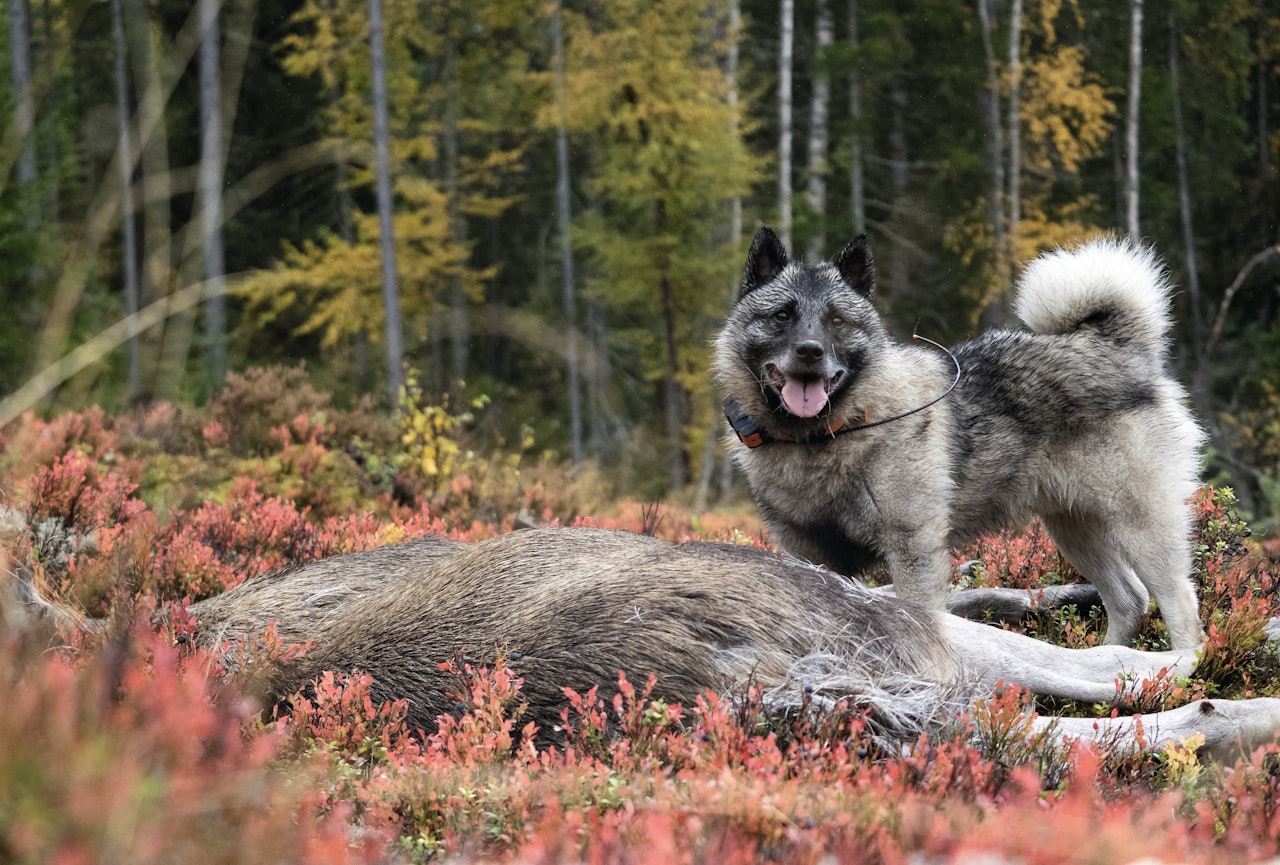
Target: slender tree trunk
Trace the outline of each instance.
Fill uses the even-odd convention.
[[[612,445],[612,414],[608,400],[611,377],[607,308],[599,298],[587,297],[586,302],[587,335],[591,349],[586,372],[589,385],[587,389],[587,422],[591,452],[601,454]]]
[[[134,61],[133,81],[137,92],[139,128],[149,131],[139,143],[141,168],[141,202],[143,217],[143,248],[140,271],[140,305],[144,307],[168,293],[172,269],[171,219],[170,208],[172,197],[166,129],[164,121],[165,96],[160,73],[161,58],[154,36],[148,3],[144,0],[125,0],[122,8],[129,55]],[[143,380],[149,383],[153,395],[176,394],[188,346],[173,346],[174,334],[169,334],[167,352],[165,334],[154,330],[142,337]]]
[[[1184,248],[1184,268],[1186,273],[1191,339],[1191,358],[1199,358],[1204,339],[1202,306],[1186,150],[1186,141],[1180,92],[1179,49],[1179,33],[1175,14],[1171,9],[1169,17],[1169,72],[1175,145],[1176,168],[1180,215]],[[1192,384],[1192,403],[1200,417],[1209,417],[1209,396],[1206,382],[1195,374]],[[1201,368],[1199,364],[1190,364],[1193,373],[1198,373]]]
[[[199,173],[199,199],[206,282],[209,290],[204,312],[210,371],[214,392],[221,390],[227,374],[226,305],[223,287],[225,275],[222,226],[223,222],[223,202],[222,191],[224,172],[222,134],[219,33],[218,15],[220,0],[198,0],[201,32],[199,56],[201,150]]]
[[[825,218],[828,125],[830,94],[830,77],[827,71],[827,53],[833,41],[833,17],[827,0],[818,0],[815,40],[813,83],[808,154],[807,203],[812,216],[814,229],[808,249],[808,258],[815,261],[823,257],[826,241],[824,228]]]
[[[1222,334],[1229,308],[1235,296],[1253,269],[1273,257],[1280,256],[1280,244],[1275,244],[1263,249],[1250,258],[1240,270],[1225,291],[1199,361],[1203,365],[1208,365]]]
[[[731,0],[729,15],[729,49],[726,70],[728,82],[727,102],[731,109],[730,115],[731,133],[736,139],[739,134],[739,92],[737,82],[739,62],[739,47],[741,36],[741,17],[740,0]],[[741,244],[743,230],[742,197],[736,196],[730,201],[730,241],[734,250],[738,250]]]
[[[681,492],[686,484],[686,459],[684,451],[684,433],[686,393],[679,379],[680,372],[679,345],[676,332],[676,315],[674,307],[674,293],[665,266],[660,278],[660,299],[667,358],[666,391],[666,416],[669,445],[669,467],[671,493]],[[668,218],[665,200],[659,199],[656,208],[656,227],[659,238],[665,235],[668,229]]]
[[[908,197],[908,173],[910,157],[907,141],[906,127],[907,96],[901,77],[895,76],[890,84],[889,95],[890,106],[889,129],[890,169],[890,188],[893,196],[892,213],[894,228],[890,236],[890,260],[888,270],[888,284],[898,298],[908,298],[911,291],[907,245],[904,241],[902,231],[904,219],[909,207]]]
[[[865,191],[862,118],[862,85],[860,73],[858,22],[858,0],[848,0],[848,42],[854,52],[855,60],[849,75],[849,108],[852,124],[850,151],[850,201],[853,230],[855,235],[863,235],[866,231]]]
[[[117,124],[119,136],[117,157],[120,173],[123,241],[122,249],[125,307],[126,315],[131,321],[140,308],[139,279],[137,260],[136,220],[134,209],[133,182],[134,160],[131,140],[126,48],[120,0],[111,0],[112,29],[115,54],[115,89]],[[137,400],[141,392],[141,370],[139,341],[136,330],[129,335],[127,352],[128,356],[127,393],[130,402]]]
[[[554,70],[556,103],[560,115],[557,119],[556,139],[557,153],[557,210],[560,245],[566,339],[567,380],[570,412],[570,448],[572,465],[577,466],[582,460],[582,415],[579,373],[577,309],[570,206],[570,174],[565,116],[564,47],[562,21],[562,3],[558,1],[553,13]]]
[[[1269,87],[1275,57],[1273,45],[1268,39],[1266,16],[1259,15],[1259,31],[1256,40],[1257,47],[1256,72],[1256,148],[1258,156],[1258,187],[1261,191],[1260,202],[1260,213],[1275,213],[1277,204],[1277,183],[1273,182],[1270,163],[1271,139],[1269,112],[1271,106]],[[1266,242],[1275,230],[1275,225],[1266,225],[1267,220],[1259,220],[1259,241]]]
[[[1023,10],[1023,0],[1013,0],[1010,16],[1009,68],[1010,90],[1009,103],[1007,107],[1007,122],[1009,142],[1008,173],[1008,221],[1007,240],[1009,249],[1008,260],[1008,281],[1012,285],[1016,260],[1020,227],[1021,119],[1020,115],[1021,105],[1020,95],[1021,83],[1021,33]]]
[[[977,0],[981,37],[987,69],[987,88],[981,97],[982,111],[987,127],[986,139],[988,168],[990,175],[989,198],[987,205],[992,228],[995,285],[993,294],[983,310],[982,319],[989,326],[998,324],[1002,316],[1002,307],[1008,288],[1009,261],[1005,211],[1004,140],[1000,109],[1000,80],[993,39],[994,24],[990,0]]]
[[[385,319],[385,340],[391,405],[394,412],[399,410],[399,395],[404,384],[401,316],[400,309],[393,214],[385,49],[382,13],[382,0],[369,0],[370,37],[375,150],[376,192],[380,231],[381,270]]]
[[[785,248],[791,250],[792,216],[792,115],[793,111],[792,84],[795,9],[793,0],[781,0],[780,32],[781,36],[779,75],[779,146],[778,177],[778,235]]]
[[[24,201],[24,218],[28,230],[34,230],[39,224],[38,202],[35,193],[37,170],[34,124],[34,102],[32,92],[30,51],[31,43],[29,0],[9,0],[9,18],[11,71],[15,103],[14,118],[20,150],[17,166],[17,184]]]
[[[42,146],[44,152],[37,162],[46,166],[43,186],[44,213],[43,222],[56,235],[61,230],[60,191],[59,126],[53,122],[45,124]],[[42,27],[45,47],[44,51],[43,74],[49,83],[43,98],[45,105],[58,105],[60,98],[56,65],[65,45],[57,43],[53,24],[54,4],[47,0],[42,5]]]
[[[466,225],[461,211],[460,144],[457,57],[457,42],[453,29],[453,23],[446,18],[445,37],[445,81],[446,95],[444,133],[445,181],[451,240],[457,247],[464,247],[467,242]],[[464,291],[462,273],[456,272],[450,276],[450,361],[448,391],[460,394],[460,389],[467,376],[470,337],[467,302]]]
[[[695,511],[703,511],[707,508],[716,462],[716,446],[724,426],[718,395],[713,388],[710,420],[702,456],[694,506]],[[730,0],[728,26],[728,53],[725,70],[728,89],[726,101],[730,108],[730,132],[735,139],[739,134],[738,116],[739,96],[737,83],[741,16],[739,0]],[[742,202],[740,197],[734,197],[730,202],[730,218],[729,233],[730,247],[735,253],[740,249],[742,238]],[[732,465],[727,453],[721,461],[721,488],[727,486]],[[731,303],[736,287],[736,280],[731,280],[725,298],[725,308]]]
[[[1126,212],[1126,230],[1132,238],[1140,238],[1139,214],[1139,124],[1143,50],[1142,39],[1143,0],[1130,0],[1130,62],[1125,136],[1126,152],[1126,179],[1125,190]]]

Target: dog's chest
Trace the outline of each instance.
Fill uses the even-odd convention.
[[[851,443],[834,441],[815,445],[773,444],[754,449],[741,448],[737,462],[742,469],[757,500],[766,502],[775,509],[806,521],[814,519],[829,520],[835,508],[847,513],[852,499],[858,496],[851,489],[866,472],[870,449]]]

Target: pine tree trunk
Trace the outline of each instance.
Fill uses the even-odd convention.
[[[60,181],[59,129],[56,123],[46,123],[42,143],[43,154],[36,160],[45,167],[42,195],[44,204],[43,222],[54,238],[58,237],[62,228],[59,185]],[[63,46],[55,42],[53,3],[47,0],[42,5],[42,27],[44,43],[43,74],[49,83],[43,97],[43,104],[57,106],[60,98],[57,66]]]
[[[1189,308],[1191,361],[1188,365],[1192,374],[1191,393],[1192,406],[1200,417],[1207,419],[1211,416],[1211,408],[1207,367],[1199,362],[1204,342],[1204,325],[1195,236],[1186,152],[1186,141],[1180,91],[1179,52],[1179,33],[1175,13],[1171,8],[1169,16],[1169,74],[1175,144],[1175,154],[1180,217],[1184,248],[1184,268],[1186,272],[1187,301]]]
[[[600,299],[589,296],[586,300],[587,337],[591,348],[585,372],[588,383],[586,420],[589,434],[589,450],[596,454],[604,453],[613,443],[613,418],[608,399],[611,376],[607,308]]]
[[[824,253],[826,241],[824,228],[825,218],[828,126],[830,93],[830,78],[826,68],[826,55],[833,41],[833,17],[827,0],[818,0],[815,41],[813,84],[808,155],[807,200],[814,228],[808,249],[808,258],[813,261],[820,260]]]
[[[17,140],[20,144],[16,178],[23,201],[25,225],[33,231],[39,224],[38,204],[35,193],[37,170],[34,124],[34,102],[32,93],[30,52],[31,44],[29,0],[9,0],[9,23],[11,71],[14,97],[14,121]]]
[[[698,483],[694,501],[694,509],[699,512],[704,511],[708,505],[711,484],[716,464],[716,446],[724,425],[718,397],[713,388],[711,414],[701,461]],[[729,10],[728,31],[728,52],[725,69],[728,92],[726,100],[731,109],[730,118],[731,135],[736,138],[739,134],[738,108],[739,98],[737,79],[738,75],[741,16],[739,0],[732,0]],[[742,238],[742,202],[739,196],[730,201],[730,224],[729,229],[730,247],[735,253],[740,249]],[[726,454],[721,463],[722,487],[728,483],[723,477],[731,473],[731,462]],[[736,280],[730,283],[725,301],[725,309],[731,303],[736,289]]]
[[[134,211],[133,181],[134,159],[129,121],[130,115],[128,97],[127,59],[121,8],[121,0],[111,0],[112,31],[115,54],[115,92],[117,121],[119,136],[117,157],[120,171],[122,223],[123,236],[122,247],[125,308],[126,316],[132,318],[140,308],[139,279],[137,261],[136,219]],[[131,403],[139,398],[141,391],[140,345],[135,329],[129,336],[127,351],[128,356],[127,395]]]
[[[990,0],[977,0],[981,36],[987,68],[987,88],[981,97],[982,112],[987,126],[987,159],[990,178],[988,212],[992,228],[994,271],[996,279],[995,292],[983,310],[982,317],[984,324],[991,326],[998,324],[1002,317],[1002,308],[1008,285],[1009,261],[1005,211],[1004,138],[1000,112],[1000,81],[993,41],[993,19]]]
[[[889,96],[890,105],[889,130],[890,168],[890,188],[893,196],[892,219],[896,222],[902,222],[909,206],[907,199],[908,183],[909,153],[906,134],[907,95],[901,78],[895,76],[890,85]],[[909,253],[901,225],[895,225],[890,237],[890,260],[888,270],[888,282],[892,291],[897,292],[898,297],[908,297],[911,290],[908,257]]]
[[[572,465],[577,466],[582,460],[582,416],[579,374],[577,308],[573,248],[571,233],[570,194],[571,186],[565,118],[564,49],[562,23],[562,3],[558,2],[553,13],[554,68],[556,100],[560,115],[557,120],[556,138],[557,154],[557,210],[563,284],[564,322],[566,334],[566,357],[570,420],[570,449]]]
[[[386,355],[392,411],[399,411],[399,395],[404,383],[403,369],[402,330],[399,297],[390,170],[390,155],[386,63],[382,14],[382,0],[369,0],[370,42],[371,54],[375,152],[376,191],[380,231],[381,269],[385,322]]]
[[[1009,103],[1007,107],[1007,121],[1009,144],[1008,171],[1008,228],[1007,232],[1008,254],[1008,282],[1012,285],[1020,230],[1021,124],[1021,33],[1023,10],[1023,0],[1013,0],[1010,16],[1009,66],[1010,90]]]
[[[785,248],[792,249],[792,184],[791,180],[792,162],[792,83],[795,9],[793,0],[781,0],[780,32],[781,36],[779,71],[779,98],[778,221],[778,235]]]
[[[172,271],[171,216],[172,185],[170,177],[167,133],[164,114],[165,104],[160,72],[161,58],[154,37],[147,0],[125,0],[122,8],[129,56],[134,60],[132,80],[136,91],[141,173],[140,184],[143,221],[142,255],[139,273],[139,305],[143,308],[167,294]],[[174,334],[169,334],[167,350],[164,329],[154,329],[141,337],[143,381],[149,384],[151,394],[142,394],[143,398],[176,394],[188,347],[175,345]],[[169,326],[179,323],[170,319]]]
[[[677,340],[673,290],[667,272],[662,272],[660,279],[660,298],[667,357],[666,390],[666,416],[669,445],[669,464],[670,492],[679,493],[686,485],[686,459],[684,451],[684,430],[686,394],[680,379],[679,345]],[[660,199],[657,203],[657,233],[660,238],[669,228],[665,201]]]
[[[862,118],[862,85],[857,54],[859,45],[858,24],[858,0],[848,0],[848,31],[847,40],[855,55],[855,62],[849,74],[848,84],[849,94],[849,110],[852,121],[852,128],[850,148],[850,202],[853,231],[856,236],[866,233],[865,191]]]
[[[460,134],[458,118],[457,42],[451,21],[446,20],[445,34],[445,79],[446,95],[444,133],[445,183],[447,196],[451,242],[458,247],[465,246],[467,241],[466,225],[461,210],[460,153]],[[450,278],[450,364],[447,391],[459,396],[461,386],[467,376],[470,336],[468,310],[461,273],[453,273]]]
[[[1128,96],[1125,133],[1126,155],[1126,179],[1125,190],[1126,212],[1126,229],[1131,238],[1140,238],[1139,215],[1139,122],[1142,73],[1142,34],[1143,0],[1130,0],[1130,11],[1131,15]]]
[[[1272,178],[1270,163],[1272,140],[1269,115],[1271,104],[1269,92],[1269,83],[1275,67],[1276,58],[1274,44],[1268,44],[1266,27],[1272,26],[1266,17],[1259,15],[1258,26],[1262,32],[1258,33],[1255,65],[1256,97],[1256,118],[1255,147],[1258,157],[1258,186],[1261,192],[1259,212],[1275,214],[1280,191]],[[1258,242],[1265,243],[1274,238],[1275,226],[1266,220],[1258,220],[1259,233]]]
[[[219,391],[225,381],[227,369],[226,322],[226,304],[223,288],[225,277],[222,228],[223,220],[223,159],[218,11],[219,0],[198,0],[201,33],[199,55],[201,150],[199,170],[199,198],[206,281],[208,289],[205,310],[206,337],[208,344],[210,374],[214,391]]]

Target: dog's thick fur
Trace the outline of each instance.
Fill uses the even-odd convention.
[[[1115,679],[1137,682],[1165,671],[1182,676],[1194,669],[1195,651],[1145,652],[1118,645],[1072,650],[918,606],[799,560],[744,547],[702,543],[673,544],[630,533],[583,527],[518,531],[472,545],[430,538],[322,560],[252,578],[236,589],[188,608],[202,626],[197,641],[216,652],[236,636],[253,641],[274,621],[285,642],[310,641],[311,649],[263,683],[265,701],[279,700],[326,670],[362,670],[372,675],[377,699],[408,698],[410,724],[429,730],[454,704],[447,692],[457,684],[437,666],[463,648],[469,660],[487,662],[502,650],[525,681],[526,717],[551,736],[565,702],[562,687],[611,691],[621,669],[635,683],[657,674],[656,696],[689,704],[704,691],[742,693],[749,684],[759,685],[772,705],[781,709],[808,700],[844,700],[868,710],[875,730],[887,741],[907,741],[954,720],[974,699],[988,696],[996,682],[1023,685],[1036,693],[1111,703],[1123,694]],[[1133,740],[1140,717],[1144,741],[1152,748],[1201,732],[1209,749],[1224,753],[1272,739],[1280,728],[1280,699],[1206,700],[1171,712],[1110,719],[1038,719],[1035,723],[1059,736]],[[44,625],[73,626],[76,616],[40,598],[24,571],[0,583],[0,621],[12,630]]]
[[[864,237],[851,242],[831,264],[792,264],[773,231],[762,227],[752,245],[739,295],[716,342],[715,375],[721,388],[771,441],[754,449],[734,440],[733,455],[774,538],[791,554],[852,576],[874,560],[887,562],[898,595],[933,609],[944,607],[950,573],[949,549],[984,533],[1040,516],[1068,559],[1097,587],[1108,614],[1107,643],[1129,644],[1154,598],[1176,649],[1196,647],[1203,635],[1191,576],[1190,514],[1203,434],[1184,404],[1185,392],[1166,371],[1169,283],[1151,251],[1133,244],[1103,239],[1032,261],[1019,285],[1015,309],[1030,331],[992,331],[952,349],[962,372],[952,393],[929,407],[889,423],[853,430],[924,406],[946,392],[957,372],[944,353],[894,341],[873,304],[874,263]],[[837,420],[846,430],[826,434]]]

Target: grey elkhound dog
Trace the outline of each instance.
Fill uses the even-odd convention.
[[[1185,392],[1166,370],[1169,282],[1150,250],[1108,239],[1043,256],[1029,265],[1019,287],[1015,310],[1031,331],[994,331],[953,348],[955,364],[943,353],[894,341],[873,305],[874,263],[864,237],[851,242],[831,264],[791,264],[775,233],[762,227],[752,245],[738,298],[716,343],[715,372],[735,431],[734,456],[775,539],[792,554],[851,575],[877,559],[887,562],[897,593],[936,608],[944,605],[950,572],[949,546],[1039,514],[1066,557],[1097,587],[1109,616],[1108,643],[1129,643],[1154,597],[1176,649],[1195,646],[1203,638],[1191,568],[1189,497],[1195,489],[1202,433],[1183,403]]]

